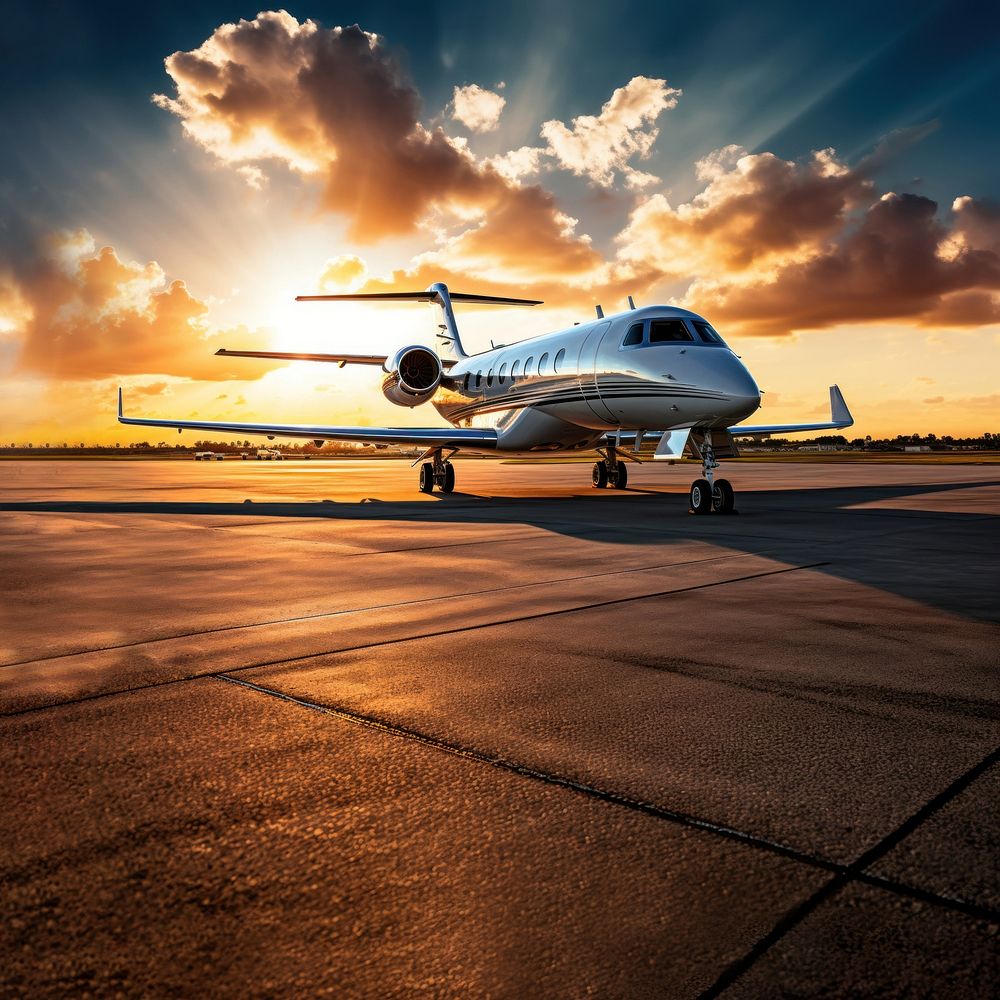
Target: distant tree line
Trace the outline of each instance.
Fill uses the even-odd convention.
[[[213,451],[228,455],[255,454],[258,448],[274,449],[288,455],[309,456],[355,455],[382,449],[378,447],[349,442],[326,442],[320,447],[312,442],[292,443],[261,440],[202,440],[189,444],[141,441],[101,445],[82,442],[12,442],[0,444],[0,454],[100,455],[107,454],[162,455],[166,457],[179,457],[199,451]],[[773,450],[792,450],[813,446],[832,446],[847,450],[866,451],[900,451],[909,446],[923,446],[935,450],[1000,450],[1000,433],[987,433],[974,437],[938,436],[932,433],[926,434],[897,435],[893,438],[858,437],[849,439],[843,435],[822,435],[811,438],[767,438],[764,443]]]
[[[374,450],[370,447],[350,442],[326,442],[319,448],[311,441],[303,443],[288,443],[261,439],[256,441],[244,440],[198,440],[192,443],[170,444],[164,441],[153,443],[146,441],[108,444],[57,442],[12,442],[0,444],[0,453],[49,454],[53,455],[68,454],[111,454],[162,455],[169,457],[190,455],[197,451],[210,451],[237,456],[243,453],[255,454],[259,448],[265,448],[291,455],[352,455]]]
[[[766,445],[775,450],[792,450],[813,446],[835,446],[845,450],[862,451],[901,451],[908,447],[918,446],[927,447],[933,450],[1000,450],[1000,433],[985,433],[976,437],[957,437],[950,435],[921,434],[899,435],[893,438],[874,438],[870,436],[849,439],[843,435],[820,435],[813,438],[797,438],[793,439],[774,437],[766,439]]]

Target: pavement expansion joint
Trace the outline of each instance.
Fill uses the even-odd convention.
[[[601,608],[660,598],[806,570],[830,566],[829,560],[798,566],[789,566],[733,578],[579,605],[438,630],[395,637],[378,641],[311,652],[307,654],[252,663],[227,671],[232,674],[265,667],[281,666],[309,661],[321,657],[385,647],[420,640],[470,632],[505,625],[537,620]],[[28,707],[0,713],[0,718],[17,717],[83,703],[117,695],[133,693],[171,684],[176,684],[216,675],[218,671],[206,670],[151,683],[97,692],[53,703]]]
[[[662,806],[468,747],[344,707],[315,702],[224,673],[215,673],[213,678],[358,726],[405,739],[433,749],[558,787],[668,822],[716,835],[830,873],[834,876],[808,898],[784,916],[748,955],[758,957],[828,897],[851,881],[859,881],[876,888],[1000,925],[1000,911],[922,889],[888,878],[868,873],[865,869],[886,854],[925,820],[968,786],[998,759],[1000,749],[990,754],[855,861],[845,865],[718,822]],[[765,942],[770,942],[760,951],[756,950]],[[704,997],[719,995],[710,991]]]
[[[830,560],[797,566],[790,566],[737,577],[654,592],[617,598],[559,609],[554,609],[469,625],[460,626],[323,651],[251,664],[227,672],[234,673],[264,667],[277,666],[310,660],[323,656],[400,644],[406,642],[476,631],[482,629],[542,619],[641,601],[660,598],[806,570],[831,566]],[[208,672],[200,676],[210,675],[215,672]]]
[[[792,908],[746,954],[729,965],[709,988],[701,994],[700,1000],[710,1000],[719,996],[748,970],[776,944],[822,904],[852,881],[860,881],[872,886],[962,912],[995,923],[1000,923],[1000,913],[970,904],[963,903],[870,874],[866,870],[887,854],[928,819],[951,801],[1000,760],[999,746],[962,774],[853,862],[837,873],[809,897]]]
[[[511,592],[532,588],[551,587],[557,585],[607,577],[651,572],[726,560],[731,561],[767,555],[767,549],[755,552],[729,553],[701,558],[590,573],[513,585],[410,600],[265,620],[151,637],[127,642],[74,650],[42,657],[0,663],[0,669],[48,662],[72,657],[132,648],[183,639],[234,631],[241,631],[278,625],[380,611]]]

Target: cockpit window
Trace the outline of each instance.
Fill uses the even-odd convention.
[[[622,343],[622,347],[626,347],[637,346],[641,344],[643,340],[643,323],[635,323],[628,331]]]
[[[686,341],[691,343],[695,338],[681,320],[671,319],[664,320],[651,320],[650,325],[650,331],[649,344],[657,344]]]
[[[693,321],[692,324],[703,342],[716,345],[725,346],[724,341],[711,325],[704,321]]]

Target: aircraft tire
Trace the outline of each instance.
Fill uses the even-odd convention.
[[[715,481],[712,493],[712,508],[715,513],[724,514],[732,514],[735,504],[735,494],[732,486],[728,480],[724,479],[719,479]]]
[[[627,466],[625,462],[618,462],[613,485],[615,489],[623,490],[627,488],[628,476]]]
[[[433,466],[432,463],[423,463],[420,470],[419,485],[420,491],[428,494],[433,492],[434,484]]]
[[[699,514],[707,514],[711,512],[712,508],[712,492],[707,479],[698,479],[692,483],[689,496],[690,500],[690,509],[692,513]]]
[[[605,488],[608,483],[608,478],[606,465],[602,462],[596,462],[593,468],[592,479],[594,488]]]
[[[443,493],[453,493],[455,486],[455,470],[453,465],[450,461],[445,463],[444,481],[440,488]]]

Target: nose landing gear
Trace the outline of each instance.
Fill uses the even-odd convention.
[[[720,466],[715,458],[710,431],[706,431],[701,447],[703,478],[693,481],[690,490],[690,514],[707,514],[711,512],[722,514],[735,514],[735,493],[731,484],[726,478],[714,479],[714,470]]]

